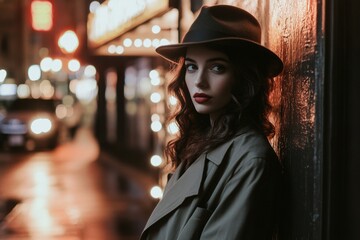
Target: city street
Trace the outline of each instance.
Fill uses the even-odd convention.
[[[42,240],[106,240],[137,239],[155,203],[149,195],[149,189],[155,182],[144,174],[121,163],[108,154],[101,151],[89,130],[80,129],[74,140],[63,144],[51,151],[27,153],[0,153],[0,240],[21,240],[25,239]]]

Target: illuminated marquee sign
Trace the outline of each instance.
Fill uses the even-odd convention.
[[[96,9],[94,13],[90,13],[88,17],[88,39],[91,47],[98,47],[106,42],[115,38],[146,21],[169,8],[169,0],[130,0],[132,1],[124,0],[107,0]]]
[[[31,3],[32,28],[37,31],[50,31],[53,25],[53,14],[52,3],[48,1],[36,1],[36,0]]]

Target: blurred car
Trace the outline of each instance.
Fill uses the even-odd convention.
[[[5,104],[6,111],[5,115],[0,122],[0,142],[2,149],[22,148],[27,150],[46,149],[54,148],[58,144],[59,134],[59,122],[56,116],[55,110],[56,108],[56,104],[54,100],[44,99],[16,99]]]

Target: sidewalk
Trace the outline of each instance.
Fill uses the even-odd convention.
[[[27,239],[38,240],[127,240],[138,239],[149,215],[156,203],[150,196],[149,190],[156,183],[147,175],[125,164],[106,152],[102,152],[92,134],[88,129],[80,129],[74,140],[60,146],[52,152],[46,153],[31,153],[23,160],[13,166],[4,175],[0,176],[0,196],[5,197],[14,196],[21,201],[13,209],[0,226],[0,240],[23,240]]]

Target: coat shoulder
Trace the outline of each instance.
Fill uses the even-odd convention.
[[[250,128],[246,131],[236,136],[233,140],[231,155],[231,158],[241,161],[245,159],[257,158],[264,159],[277,159],[277,155],[266,137],[266,136],[255,130]]]

